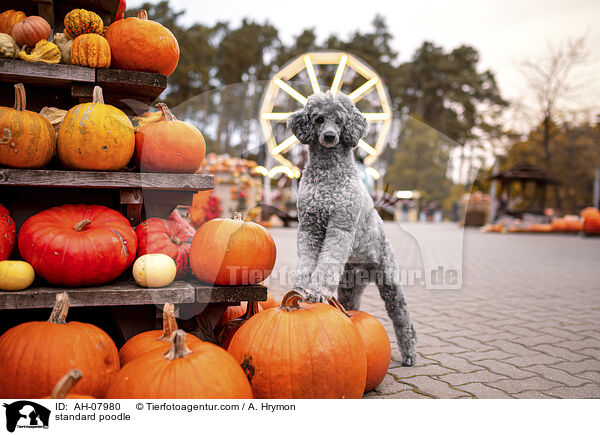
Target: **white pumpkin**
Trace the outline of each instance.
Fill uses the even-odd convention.
[[[149,287],[153,288],[164,287],[172,283],[175,278],[177,270],[176,265],[172,258],[164,254],[146,254],[139,257],[135,262],[133,266],[133,275],[137,284],[143,287]]]
[[[18,261],[6,260],[4,261],[0,261],[0,290],[11,291],[17,291],[26,289],[33,283],[35,276],[34,268],[28,263],[24,261]]]

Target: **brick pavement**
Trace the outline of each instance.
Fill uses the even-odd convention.
[[[463,285],[461,290],[429,290],[413,287],[405,289],[418,336],[418,359],[415,367],[401,367],[391,324],[375,287],[370,285],[365,291],[361,308],[379,318],[390,335],[393,349],[391,365],[384,381],[373,391],[366,394],[364,398],[600,398],[600,239],[585,239],[577,236],[480,234],[477,230],[466,229],[464,238]],[[278,248],[278,261],[275,268],[293,268],[295,260],[295,229],[272,229]],[[413,247],[407,255],[405,237],[397,224],[389,223],[385,227],[399,258],[413,258],[419,263],[419,251]],[[462,231],[450,224],[429,225],[427,231],[432,240],[446,240],[449,232]],[[268,284],[277,299],[290,287],[273,280]],[[408,224],[403,227],[410,232],[411,226],[428,224]]]

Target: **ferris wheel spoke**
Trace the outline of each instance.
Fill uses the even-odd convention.
[[[348,59],[348,55],[343,55],[341,58],[337,69],[330,90],[334,96],[341,87],[341,82],[345,69]]]
[[[273,149],[271,154],[276,155],[284,152],[288,149],[294,145],[299,142],[295,135],[292,135],[275,147]]]
[[[307,72],[312,86],[313,92],[314,93],[318,93],[320,92],[320,88],[316,75],[310,56],[306,55],[305,54],[304,59],[304,60],[306,67]]]
[[[277,86],[293,98],[295,99],[303,105],[307,104],[307,98],[305,97],[289,85],[282,80],[276,77],[273,81]]]
[[[383,112],[379,112],[377,113],[362,113],[365,118],[369,121],[386,121],[390,119],[390,114],[388,113]]]
[[[370,145],[363,140],[362,139],[358,141],[358,146],[370,155],[373,156],[377,155],[377,151]]]
[[[348,96],[353,102],[356,102],[361,95],[362,95],[374,86],[378,81],[379,80],[377,76],[376,76],[374,77],[373,77],[358,88],[354,91]]]
[[[291,112],[272,112],[270,113],[262,113],[261,117],[265,120],[274,121],[278,121],[287,120],[291,114]]]

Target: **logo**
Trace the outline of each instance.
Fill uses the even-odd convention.
[[[32,429],[39,428],[48,429],[49,421],[51,411],[43,406],[31,401],[22,400],[7,404],[2,404],[6,409],[6,427],[9,432],[14,432],[16,428],[23,428]]]

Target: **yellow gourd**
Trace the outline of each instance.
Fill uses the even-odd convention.
[[[61,56],[61,52],[57,45],[51,42],[44,40],[40,40],[36,45],[31,52],[31,54],[27,54],[24,50],[19,53],[19,58],[27,61],[34,62],[42,62],[52,64],[56,64],[60,62]]]
[[[133,275],[137,284],[143,287],[151,287],[153,288],[164,287],[172,283],[176,275],[176,265],[172,258],[164,254],[146,254],[139,257],[135,262],[133,266]]]
[[[35,276],[34,268],[28,263],[24,261],[18,261],[6,260],[4,261],[0,261],[0,290],[11,291],[16,291],[28,288],[33,283]]]

